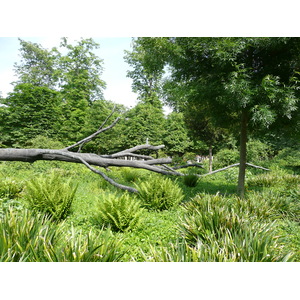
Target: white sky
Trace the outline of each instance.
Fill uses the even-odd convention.
[[[126,76],[126,72],[129,68],[129,66],[124,60],[124,50],[130,50],[131,37],[113,37],[97,38],[92,37],[94,41],[100,44],[100,48],[94,50],[94,53],[104,61],[104,71],[101,77],[107,84],[104,94],[105,99],[115,101],[113,102],[123,104],[128,107],[136,105],[137,94],[133,93],[131,89],[132,80]],[[2,92],[2,96],[6,96],[8,92],[12,92],[13,87],[10,83],[17,79],[14,75],[13,65],[20,60],[19,52],[20,45],[17,37],[0,37],[0,91]],[[60,43],[60,37],[19,37],[25,40],[40,44],[41,44],[43,48],[50,49],[55,46],[58,47]],[[71,37],[69,41],[79,40],[80,37],[75,38]],[[89,38],[84,36],[83,38]]]

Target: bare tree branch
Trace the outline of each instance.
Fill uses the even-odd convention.
[[[183,168],[196,167],[203,168],[203,166],[197,163],[190,163],[192,164],[187,164],[179,166],[174,166],[173,169],[175,170]]]
[[[161,149],[165,147],[164,145],[154,146],[147,144],[142,144],[144,145],[139,145],[122,151],[117,153],[115,153],[115,155],[118,154],[118,155],[121,154],[125,156],[126,155],[128,154],[126,153],[131,153],[141,150],[145,149],[152,150],[157,150]]]
[[[256,168],[268,171],[270,171],[270,169],[259,166],[254,165],[249,163],[246,163],[246,165]]]
[[[154,158],[150,156],[137,154],[131,153],[126,153],[125,155],[121,153],[115,153],[117,154],[105,155],[101,155],[101,157],[106,158],[116,158],[125,157],[126,155],[126,157],[130,156],[128,157],[133,157],[142,159],[146,159],[150,160],[154,159]]]
[[[118,188],[129,191],[130,192],[136,193],[139,191],[131,187],[120,184],[114,181],[114,180],[107,176],[102,172],[94,168],[88,164],[85,160],[80,157],[75,156],[77,158],[89,169],[95,173],[101,176],[107,181],[114,186],[115,186]],[[73,154],[72,156],[69,156],[69,153],[65,153],[65,155],[70,157],[74,158]]]
[[[65,148],[62,150],[69,150],[75,147],[88,142],[92,140],[94,138],[101,133],[106,131],[110,129],[116,125],[116,124],[120,119],[120,117],[117,117],[115,121],[109,126],[107,127],[102,129],[100,125],[100,129],[91,135],[85,138],[80,141],[76,142],[76,143]]]
[[[109,115],[100,126],[98,129],[99,130],[101,130],[103,127],[114,113],[116,108],[116,106],[115,104],[110,114]]]
[[[233,167],[239,166],[240,163],[237,163],[230,165],[226,167],[213,171],[212,172],[200,175],[196,175],[199,177],[203,177],[209,175],[215,174],[215,173],[223,171]],[[271,170],[263,167],[258,166],[248,163],[246,163],[246,165],[256,168],[265,170],[269,171]]]

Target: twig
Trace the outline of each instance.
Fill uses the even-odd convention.
[[[65,148],[62,150],[69,150],[75,147],[88,142],[90,141],[98,135],[103,132],[110,129],[119,121],[120,117],[117,117],[115,121],[109,126],[105,128],[102,129],[102,128],[97,131],[91,135],[85,138],[80,141],[76,142],[76,143]]]
[[[114,154],[117,155],[121,154],[125,156],[128,154],[126,153],[132,153],[136,151],[144,149],[153,150],[158,150],[165,147],[165,145],[154,146],[147,144],[142,144],[144,145],[139,145],[122,151]]]
[[[214,174],[218,172],[220,172],[226,170],[230,168],[235,167],[240,165],[240,163],[236,163],[232,165],[230,165],[228,166],[211,172],[209,173],[204,174],[200,175],[196,175],[199,177],[201,177]],[[246,163],[246,165],[256,168],[266,170],[266,171],[270,171],[271,170],[263,167],[258,166],[248,163]]]
[[[115,104],[110,114],[109,115],[100,126],[98,129],[99,130],[101,130],[103,127],[107,122],[113,114],[115,111],[116,106]]]
[[[203,166],[199,164],[195,163],[191,164],[189,164],[178,166],[174,166],[173,169],[175,170],[183,168],[194,167],[204,168],[203,167]]]

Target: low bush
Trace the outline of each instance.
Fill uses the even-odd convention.
[[[140,176],[140,174],[139,170],[131,168],[123,168],[120,170],[122,179],[126,182],[130,182],[128,183],[134,182],[138,180]]]
[[[97,262],[120,261],[126,251],[122,247],[122,240],[113,236],[109,231],[101,231],[97,233],[90,232],[84,235],[81,230],[76,230],[73,226],[68,231],[64,223],[56,224],[42,214],[34,214],[30,211],[26,209],[20,212],[10,209],[1,217],[0,228],[0,261],[5,262]]]
[[[179,227],[181,235],[189,247],[195,249],[194,256],[200,261],[284,261],[292,258],[293,253],[283,250],[281,244],[282,237],[278,234],[278,223],[267,218],[258,217],[258,213],[260,206],[256,207],[249,205],[253,210],[248,210],[248,205],[246,201],[237,197],[227,198],[216,195],[198,195],[189,203],[184,206],[185,214]],[[269,217],[275,213],[271,208],[271,203],[264,208],[265,215],[267,211]],[[185,251],[190,251],[187,247]]]
[[[281,185],[286,185],[288,186],[300,184],[300,175],[284,174],[279,174],[275,172],[271,172],[273,173],[261,174],[257,175],[250,178],[246,181],[248,187],[256,186],[265,187],[275,187]]]
[[[214,162],[213,160],[214,169],[217,169],[239,162],[239,154],[238,150],[225,149],[221,149],[214,157]]]
[[[169,178],[163,178],[159,176],[150,176],[147,181],[140,181],[135,185],[139,191],[139,196],[142,201],[142,205],[148,209],[153,210],[166,210],[176,206],[183,200],[184,196],[182,189],[178,186],[176,182],[174,182]]]
[[[107,230],[96,233],[91,230],[87,233],[83,233],[82,230],[77,230],[72,226],[69,231],[65,232],[65,227],[60,227],[60,238],[59,242],[55,244],[53,255],[49,257],[49,261],[58,262],[120,262],[127,250],[123,246],[123,239],[114,236],[111,231]]]
[[[34,138],[29,140],[25,143],[25,147],[28,148],[32,148],[51,149],[62,149],[65,147],[64,144],[58,141],[42,135],[39,135]]]
[[[138,226],[143,210],[140,206],[139,201],[135,197],[131,197],[128,193],[124,193],[124,194],[120,196],[117,194],[108,194],[97,201],[96,212],[94,217],[94,221],[101,225],[108,226],[114,231],[120,231],[122,232],[131,230]]]
[[[197,185],[199,177],[195,175],[191,174],[190,174],[183,176],[183,181],[186,186],[191,187],[195,187]]]
[[[210,238],[209,243],[203,243],[200,239],[195,246],[190,246],[187,242],[180,240],[175,244],[171,244],[167,247],[150,247],[150,254],[146,255],[144,253],[144,259],[147,261],[164,262],[280,262],[293,261],[295,255],[293,252],[281,251],[282,246],[278,237],[273,235],[274,233],[271,225],[263,225],[260,229],[256,228],[245,228],[243,230],[232,235],[229,231],[220,239]]]
[[[247,158],[248,162],[257,163],[262,162],[260,161],[267,160],[271,155],[271,151],[270,146],[258,140],[249,140],[247,144]]]
[[[185,214],[180,225],[181,234],[190,245],[196,245],[200,238],[203,243],[209,242],[212,237],[218,239],[222,237],[228,230],[232,232],[239,230],[247,220],[247,219],[240,215],[232,205],[224,205],[224,198],[218,195],[204,195],[199,194],[198,196],[194,197],[191,201],[184,205]]]
[[[32,214],[32,212],[26,209],[21,212],[16,211],[11,208],[5,211],[4,215],[2,215],[0,225],[0,260],[3,261],[13,262],[28,261],[48,261],[48,255],[53,252],[53,245],[56,235],[55,227],[51,225],[46,216],[39,214]]]
[[[71,178],[67,181],[61,176],[53,172],[50,174],[45,176],[42,175],[26,183],[25,198],[30,208],[44,213],[49,216],[54,220],[62,220],[66,218],[70,212],[71,206],[74,199],[77,188],[77,186],[73,188],[70,182]]]
[[[300,174],[300,150],[298,145],[298,148],[286,148],[280,151],[274,159],[273,159],[272,163],[275,165],[279,166],[288,170],[291,170],[297,174]]]
[[[0,198],[6,198],[13,199],[19,197],[19,196],[23,189],[23,184],[11,179],[6,179],[2,181],[0,181]]]

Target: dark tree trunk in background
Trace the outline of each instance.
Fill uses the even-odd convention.
[[[212,147],[212,145],[210,145],[209,148],[209,173],[213,172],[212,171],[213,161],[213,154],[212,150],[213,152]]]
[[[247,153],[246,149],[247,141],[247,131],[248,115],[246,110],[242,111],[241,121],[240,142],[240,162],[239,167],[238,186],[237,191],[238,195],[242,198],[244,197],[245,189],[245,179],[246,171]]]

